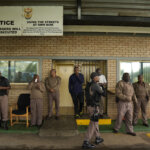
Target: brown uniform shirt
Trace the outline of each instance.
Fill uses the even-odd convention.
[[[45,91],[45,87],[43,83],[44,82],[37,82],[37,83],[33,81],[29,83],[28,87],[31,91],[31,94],[30,98],[33,99],[42,99],[43,97],[43,92]]]
[[[150,96],[149,91],[150,93],[150,88],[149,84],[144,82],[141,84],[138,82],[134,82],[136,83],[133,83],[134,90],[137,98],[144,97],[148,100],[149,100]]]
[[[46,78],[45,82],[47,90],[49,91],[50,89],[54,89],[55,91],[59,91],[59,89],[61,82],[61,78],[58,76],[57,76],[54,78],[50,76]]]
[[[116,97],[120,100],[126,102],[131,102],[132,100],[136,102],[137,102],[137,99],[134,92],[134,89],[131,83],[129,82],[125,82],[122,80],[118,82],[116,86]]]

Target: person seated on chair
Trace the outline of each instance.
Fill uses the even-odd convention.
[[[33,126],[37,125],[39,128],[42,124],[42,120],[43,104],[43,93],[45,90],[45,88],[44,83],[39,80],[39,75],[35,74],[32,81],[30,82],[28,87],[31,91],[31,95],[30,97],[31,101],[30,101],[31,117],[31,126]]]

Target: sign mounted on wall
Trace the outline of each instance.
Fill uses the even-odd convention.
[[[63,34],[63,7],[61,6],[28,6],[13,6],[15,7],[9,6],[1,6],[0,9],[0,36],[62,36]]]

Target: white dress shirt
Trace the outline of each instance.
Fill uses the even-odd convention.
[[[101,84],[107,83],[106,77],[104,75],[100,75],[99,78],[99,83],[103,83]]]

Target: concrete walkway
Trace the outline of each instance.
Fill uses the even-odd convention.
[[[49,120],[45,120],[44,123],[39,132],[39,135],[43,137],[59,136],[73,136],[78,135],[77,125],[75,120],[73,116],[62,116],[58,119],[60,120],[55,120],[57,119],[53,118]]]
[[[0,134],[0,149],[25,149],[71,149],[81,149],[81,146],[84,138],[84,134],[79,134],[75,136],[69,137],[61,137],[63,136],[57,137],[42,137],[38,135],[34,134]],[[150,136],[149,138],[146,134],[148,133],[137,133],[137,136],[135,137],[128,135],[124,134],[104,133],[103,132],[102,136],[104,139],[104,143],[101,144],[96,147],[97,149],[101,148],[105,150],[114,149],[147,149],[149,150],[150,148]]]
[[[49,120],[45,120],[43,125],[38,134],[29,133],[23,134],[9,133],[1,133],[0,136],[0,150],[5,149],[9,150],[10,149],[34,149],[38,150],[57,149],[81,149],[82,144],[84,139],[84,133],[79,133],[75,120],[72,116],[62,116],[59,120],[55,120],[54,118]],[[129,150],[140,149],[144,150],[145,149],[150,150],[150,135],[146,132],[137,132],[137,136],[133,137],[133,136],[121,133],[116,134],[112,133],[103,133],[100,135],[104,138],[104,142],[96,147],[96,149],[111,150],[118,150],[116,149]],[[93,144],[94,142],[95,138],[94,140],[93,138]]]

